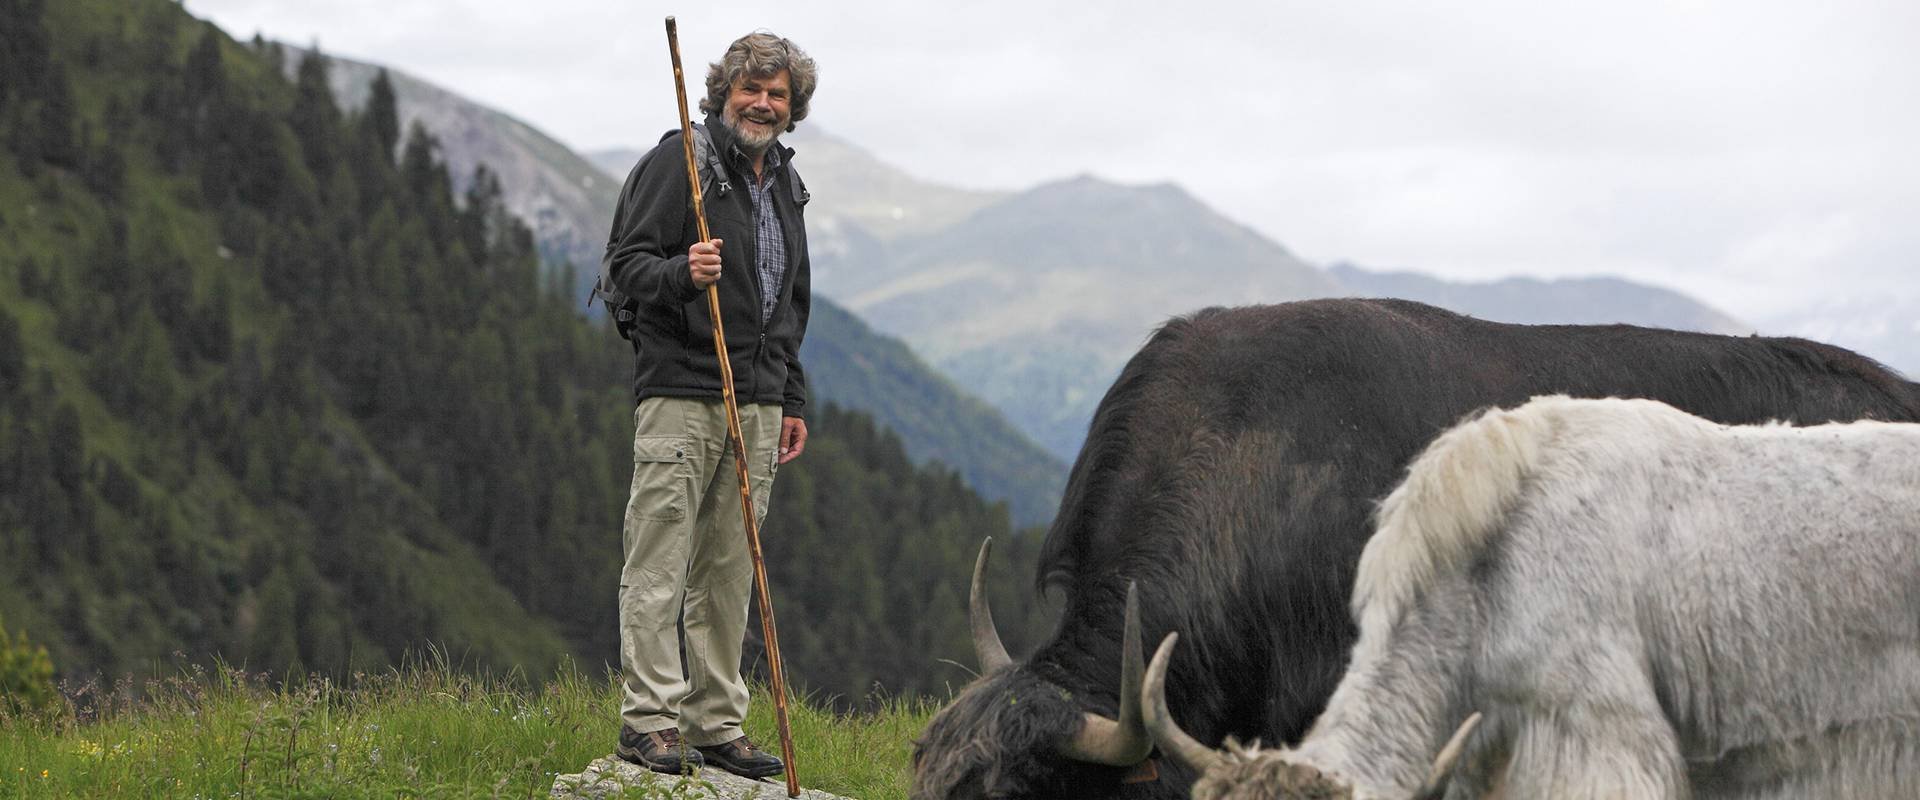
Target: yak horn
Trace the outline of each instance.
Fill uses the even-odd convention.
[[[977,559],[970,590],[969,613],[971,633],[981,673],[985,675],[1011,665],[1013,661],[997,633],[986,592],[985,573],[993,538],[987,537],[983,542]]]
[[[1164,686],[1167,668],[1178,634],[1169,633],[1157,650],[1146,671],[1143,690],[1144,718],[1145,726],[1154,742],[1164,754],[1170,755],[1198,772],[1204,773],[1223,763],[1225,755],[1204,745],[1182,730],[1172,718],[1167,705]]]
[[[1137,586],[1130,582],[1126,599],[1122,647],[1122,673],[1117,720],[1085,712],[1083,727],[1061,748],[1068,757],[1085,762],[1115,766],[1130,766],[1144,761],[1152,749],[1152,741],[1146,732],[1141,712],[1142,662]]]
[[[1415,796],[1415,800],[1438,800],[1445,794],[1456,764],[1464,749],[1466,741],[1482,719],[1482,714],[1477,712],[1467,718],[1456,731],[1435,759],[1426,782]]]

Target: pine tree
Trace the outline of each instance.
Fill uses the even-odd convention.
[[[316,44],[301,60],[297,70],[294,101],[287,120],[302,149],[306,165],[313,175],[322,176],[329,174],[341,151],[339,141],[341,116],[332,94],[329,78],[329,63]]]
[[[12,395],[21,390],[21,383],[26,374],[26,356],[18,321],[13,314],[4,307],[0,307],[0,403],[4,403]]]
[[[419,120],[415,120],[409,129],[405,148],[400,163],[401,173],[406,185],[417,200],[423,201],[446,191],[447,179],[444,165],[438,158],[439,140]]]
[[[48,33],[43,19],[45,0],[0,0],[0,31],[4,31],[4,36],[0,36],[0,106],[35,93],[45,78],[51,61]]]
[[[399,140],[399,120],[395,94],[387,71],[383,67],[372,82],[365,118],[378,148],[378,152],[389,164],[394,160]]]
[[[97,196],[106,203],[117,204],[122,201],[125,191],[126,164],[120,147],[109,141],[97,147],[85,145],[92,139],[90,132],[83,132],[81,138],[83,145],[83,161],[81,168],[83,182]],[[87,131],[88,126],[82,124],[83,131]]]
[[[190,344],[192,351],[202,357],[215,362],[227,362],[233,346],[233,321],[234,311],[232,283],[225,271],[217,271],[214,275],[205,299],[194,309],[188,330],[182,338]]]
[[[182,75],[186,102],[198,111],[205,108],[225,92],[226,80],[221,42],[226,37],[217,27],[208,24],[187,59]]]
[[[44,440],[47,446],[46,474],[68,493],[77,493],[82,489],[87,469],[84,431],[77,411],[71,403],[62,400],[53,415]]]
[[[41,103],[37,116],[37,125],[31,137],[32,150],[46,163],[69,169],[77,168],[80,164],[81,150],[75,136],[75,119],[76,113],[71,86],[63,66],[56,62],[49,65],[42,90]]]

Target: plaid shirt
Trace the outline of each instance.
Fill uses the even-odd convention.
[[[775,309],[788,265],[788,260],[783,229],[770,195],[777,184],[773,177],[783,164],[778,147],[769,147],[765,153],[762,173],[764,180],[755,181],[750,174],[746,183],[755,210],[757,246],[755,260],[760,279],[762,295],[762,323],[769,321]]]

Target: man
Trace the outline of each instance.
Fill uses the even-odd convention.
[[[609,246],[608,273],[614,285],[641,305],[630,338],[636,349],[634,475],[623,528],[625,556],[619,599],[624,694],[618,755],[661,773],[684,773],[709,763],[752,778],[781,773],[783,762],[749,742],[741,729],[749,694],[739,671],[753,580],[706,293],[717,284],[757,517],[763,519],[776,470],[804,451],[806,389],[798,354],[809,314],[809,263],[802,214],[806,194],[778,137],[806,117],[817,75],[813,60],[788,40],[759,31],[735,41],[706,77],[706,96],[699,104],[718,164],[711,178],[702,175],[704,204],[712,239],[700,242],[679,132],[670,133],[637,165],[623,189]]]

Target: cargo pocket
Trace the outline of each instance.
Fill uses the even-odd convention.
[[[678,521],[687,518],[689,502],[690,465],[688,459],[691,446],[687,438],[678,436],[639,436],[634,441],[634,475],[628,513],[636,519]]]
[[[775,446],[767,459],[753,471],[758,474],[750,475],[752,495],[756,516],[756,526],[763,523],[768,511],[772,486],[777,475],[778,467],[778,450]]]

